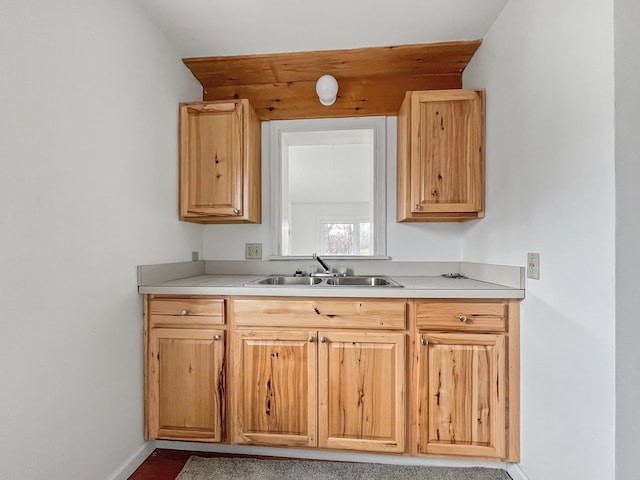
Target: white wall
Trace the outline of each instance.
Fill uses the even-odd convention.
[[[615,422],[614,365],[615,302],[614,293],[615,239],[613,23],[613,0],[566,0],[511,0],[494,24],[464,75],[464,87],[486,87],[487,91],[487,218],[464,228],[463,257],[465,261],[524,265],[527,251],[541,253],[541,279],[528,281],[527,298],[522,303],[522,456],[521,467],[530,480],[548,480],[572,478],[605,480],[614,478],[614,426]]]
[[[456,223],[396,223],[396,175],[397,121],[396,117],[387,117],[387,254],[397,261],[461,261],[461,225]],[[204,227],[204,258],[211,260],[243,260],[245,243],[259,242],[263,244],[263,257],[273,251],[272,233],[269,202],[270,196],[269,139],[268,124],[264,123],[262,139],[262,225],[208,225]]]
[[[638,293],[638,272],[640,268],[640,215],[637,210],[640,205],[640,135],[640,94],[637,87],[640,73],[640,3],[636,0],[615,0],[615,19],[616,155],[616,363],[616,478],[623,480],[637,478],[640,470],[640,383],[638,375],[640,371],[640,349],[637,344],[640,337],[640,323],[637,319],[640,308],[640,297]]]
[[[142,302],[136,291],[136,264],[190,260],[190,252],[202,248],[201,227],[177,221],[177,102],[198,99],[202,92],[161,34],[152,26],[134,3],[127,0],[24,0],[0,3],[0,474],[2,480],[106,479],[142,446]]]

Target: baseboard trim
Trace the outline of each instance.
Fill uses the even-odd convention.
[[[512,463],[508,463],[506,469],[507,473],[511,476],[513,480],[529,480],[527,476],[522,469],[519,464]]]
[[[156,448],[155,441],[146,442],[107,478],[107,480],[127,480],[135,471]]]
[[[155,444],[156,448],[179,450],[185,450],[231,454],[237,454],[321,460],[340,461],[352,461],[368,463],[377,463],[399,465],[435,466],[452,467],[482,467],[506,470],[506,464],[502,462],[478,460],[449,459],[425,457],[415,457],[400,455],[380,454],[353,452],[319,450],[307,449],[299,449],[276,447],[248,446],[162,440],[157,440]]]

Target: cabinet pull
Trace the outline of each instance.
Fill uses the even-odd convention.
[[[214,341],[216,341],[220,340],[221,336],[220,338],[220,335],[216,334],[213,337]]]
[[[421,205],[419,204],[415,204],[415,210],[421,210]]]
[[[466,323],[468,321],[468,317],[465,315],[459,315],[458,317],[461,322]]]
[[[239,209],[235,208],[233,208],[233,213],[237,215],[238,213],[239,215]]]
[[[309,336],[308,341],[311,343],[315,342],[314,341],[314,336]]]
[[[184,316],[188,315],[188,311],[186,310],[181,310],[180,315]]]
[[[421,343],[423,346],[427,346],[428,344],[428,340],[424,338],[421,339]]]
[[[322,337],[319,337],[320,344],[321,343],[326,343],[327,341],[326,337],[321,336]]]

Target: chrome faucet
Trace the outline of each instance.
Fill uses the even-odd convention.
[[[337,276],[337,274],[332,272],[331,269],[322,258],[315,253],[313,253],[312,258],[316,260],[322,266],[323,270],[323,272],[322,272],[311,274],[313,276]]]

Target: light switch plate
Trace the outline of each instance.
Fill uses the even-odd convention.
[[[527,253],[527,278],[539,280],[540,278],[540,253]]]

